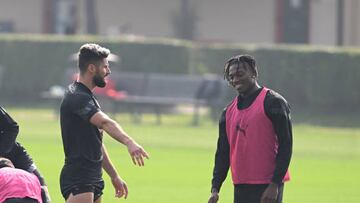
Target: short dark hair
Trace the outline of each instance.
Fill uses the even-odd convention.
[[[8,167],[12,167],[12,163],[9,159],[2,157],[0,157],[0,168]]]
[[[227,60],[224,67],[224,79],[228,80],[229,82],[229,70],[231,65],[237,64],[239,68],[240,63],[247,64],[250,68],[250,69],[254,74],[257,78],[258,75],[258,72],[256,62],[254,57],[249,55],[236,55]]]
[[[88,43],[83,45],[82,45],[79,50],[78,57],[78,66],[81,74],[85,73],[87,68],[89,64],[93,64],[98,65],[100,61],[101,61],[105,58],[107,58],[110,53],[110,50],[106,48],[100,46],[100,45],[92,43]]]

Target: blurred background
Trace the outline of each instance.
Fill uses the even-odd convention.
[[[229,42],[252,43],[299,43],[315,45],[321,44],[326,45],[353,46],[359,44],[359,2],[355,0],[261,0],[252,1],[248,0],[237,1],[233,0],[225,0],[221,2],[214,0],[174,0],[170,1],[160,0],[143,1],[139,0],[126,1],[110,0],[32,0],[28,1],[14,0],[1,0],[1,12],[0,31],[4,33],[30,33],[67,35],[88,34],[107,36],[118,36],[124,34],[151,37],[167,37],[178,38],[203,42]]]
[[[357,89],[360,74],[358,66],[359,62],[360,24],[360,3],[355,0],[243,0],[239,1],[231,0],[218,1],[214,0],[153,0],[149,1],[141,0],[124,1],[112,0],[1,0],[0,15],[0,83],[1,96],[0,101],[13,104],[43,104],[50,101],[44,100],[43,92],[55,85],[65,86],[70,80],[68,68],[76,71],[76,58],[72,57],[82,43],[95,42],[107,47],[119,58],[111,65],[114,72],[121,71],[130,72],[199,75],[213,74],[222,78],[223,63],[232,55],[248,53],[255,56],[259,67],[261,84],[268,86],[280,92],[289,100],[295,111],[304,112],[310,109],[327,113],[354,113],[360,100],[360,93]],[[228,102],[227,93],[222,95],[222,106]],[[231,88],[224,87],[225,91]],[[115,85],[118,90],[120,85]]]
[[[105,91],[96,91],[104,109],[120,122],[156,156],[150,161],[146,179],[158,187],[149,194],[145,193],[149,189],[129,166],[121,166],[130,183],[132,178],[138,181],[133,188],[138,189],[145,194],[141,199],[134,197],[129,202],[185,202],[205,202],[208,196],[217,137],[217,121],[223,109],[236,94],[223,79],[223,65],[229,57],[239,54],[249,54],[254,56],[258,64],[260,84],[276,90],[284,96],[291,105],[294,124],[294,159],[292,166],[294,181],[290,184],[286,202],[360,202],[360,197],[354,188],[360,178],[356,171],[360,169],[360,57],[360,1],[354,0],[101,0],[0,0],[0,104],[12,113],[22,126],[23,140],[47,176],[52,187],[50,191],[56,202],[61,202],[57,181],[62,162],[56,161],[53,157],[63,158],[57,114],[64,88],[73,80],[76,73],[76,53],[81,45],[88,42],[97,43],[110,49],[114,55],[111,59],[112,83]],[[163,178],[166,174],[181,173],[193,171],[191,178],[181,176],[177,179]],[[232,195],[231,183],[227,182],[223,202],[230,202]],[[182,196],[173,192],[166,185],[170,182],[188,195]],[[168,162],[165,152],[180,159],[176,162]],[[43,154],[40,149],[45,143],[49,145],[49,154]],[[113,202],[110,184],[105,200]],[[186,189],[190,184],[195,192],[191,197]],[[114,154],[116,144],[108,141]],[[156,196],[159,189],[168,193]],[[127,156],[124,151],[115,156]],[[350,176],[338,176],[339,171]],[[183,162],[190,163],[184,168]],[[185,153],[190,157],[182,157]]]

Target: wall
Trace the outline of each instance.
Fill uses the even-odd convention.
[[[317,0],[311,2],[310,9],[310,18],[311,16],[310,25],[310,44],[321,45],[336,45],[337,37],[337,17],[336,12],[337,0]]]
[[[0,0],[0,21],[7,20],[14,22],[14,31],[22,33],[41,33],[42,31],[43,23],[42,19],[43,15],[42,4],[42,0]]]

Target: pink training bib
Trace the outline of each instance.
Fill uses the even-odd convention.
[[[40,183],[38,179],[35,175],[23,170],[8,167],[0,168],[0,202],[2,202],[9,198],[23,198],[28,197],[36,200],[40,203],[42,203],[41,194],[41,187]]]
[[[269,184],[271,182],[275,168],[275,161],[278,149],[278,142],[277,137],[270,120],[266,115],[264,109],[264,100],[268,89],[264,87],[251,106],[240,111],[237,107],[238,100],[236,97],[226,110],[226,130],[228,139],[230,146],[230,164],[232,175],[233,184]],[[289,173],[287,172],[283,181],[289,180]]]

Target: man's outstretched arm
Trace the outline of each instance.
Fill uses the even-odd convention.
[[[128,135],[127,134],[121,127],[118,123],[113,120],[104,113],[101,111],[99,111],[93,115],[90,119],[91,123],[96,126],[100,129],[102,129],[106,132],[113,138],[119,142],[127,146],[128,147],[128,151],[134,163],[140,166],[144,166],[144,158],[149,158],[149,156],[147,152]]]

